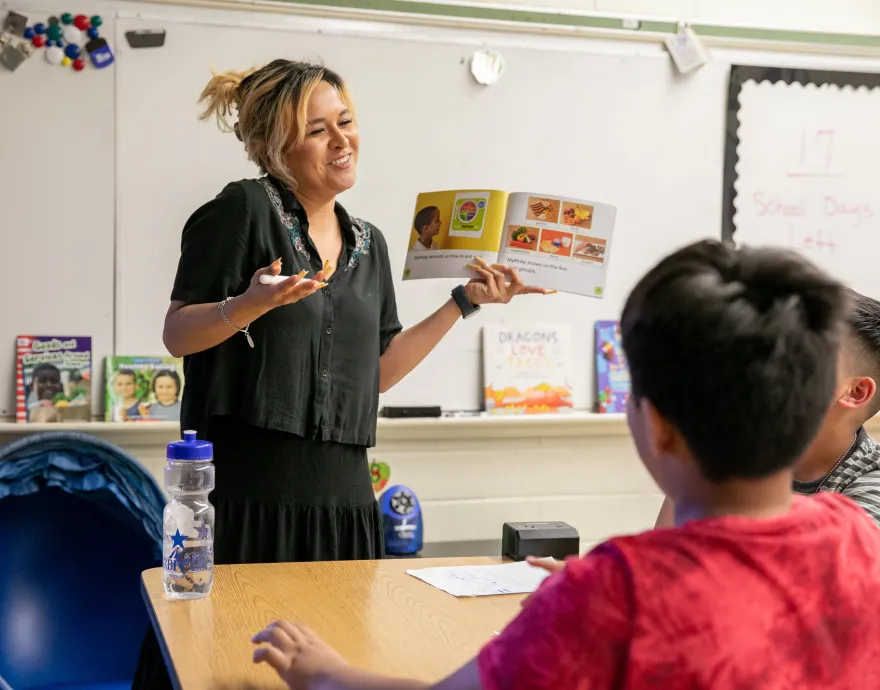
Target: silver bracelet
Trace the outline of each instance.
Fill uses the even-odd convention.
[[[235,330],[244,334],[250,347],[254,349],[254,343],[249,331],[250,324],[247,324],[243,329],[236,326],[230,321],[225,312],[225,305],[234,297],[227,297],[218,304],[218,308],[225,323]]]

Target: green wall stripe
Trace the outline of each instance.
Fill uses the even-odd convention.
[[[485,6],[466,6],[403,0],[312,0],[306,3],[284,0],[290,4],[317,7],[378,11],[413,15],[498,21],[534,25],[542,25],[572,28],[607,29],[632,34],[672,34],[677,30],[677,21],[642,20],[640,30],[625,29],[621,18],[558,13],[551,11],[520,10]],[[694,31],[700,36],[824,46],[880,48],[880,36],[734,27],[692,24]]]

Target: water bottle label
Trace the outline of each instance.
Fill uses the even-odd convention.
[[[166,535],[171,542],[170,554],[163,559],[163,568],[166,572],[166,577],[185,577],[189,573],[202,572],[213,568],[213,551],[209,526],[203,524],[196,528],[197,535],[191,536],[181,533],[179,528],[172,534]]]

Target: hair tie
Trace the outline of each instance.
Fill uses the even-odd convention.
[[[233,127],[234,131],[235,134],[239,141],[243,141],[242,136],[240,130],[239,121],[235,122]]]

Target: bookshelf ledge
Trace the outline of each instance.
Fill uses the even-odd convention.
[[[549,436],[555,438],[567,437],[626,436],[628,431],[624,414],[602,415],[584,412],[574,412],[567,414],[483,416],[475,417],[448,417],[424,419],[378,419],[378,444],[400,441],[453,441],[487,439],[523,439]],[[115,443],[134,444],[164,444],[179,437],[179,426],[177,422],[128,423],[112,422],[25,424],[6,421],[0,423],[0,445],[16,440],[30,434],[50,432],[73,432],[90,434]]]

